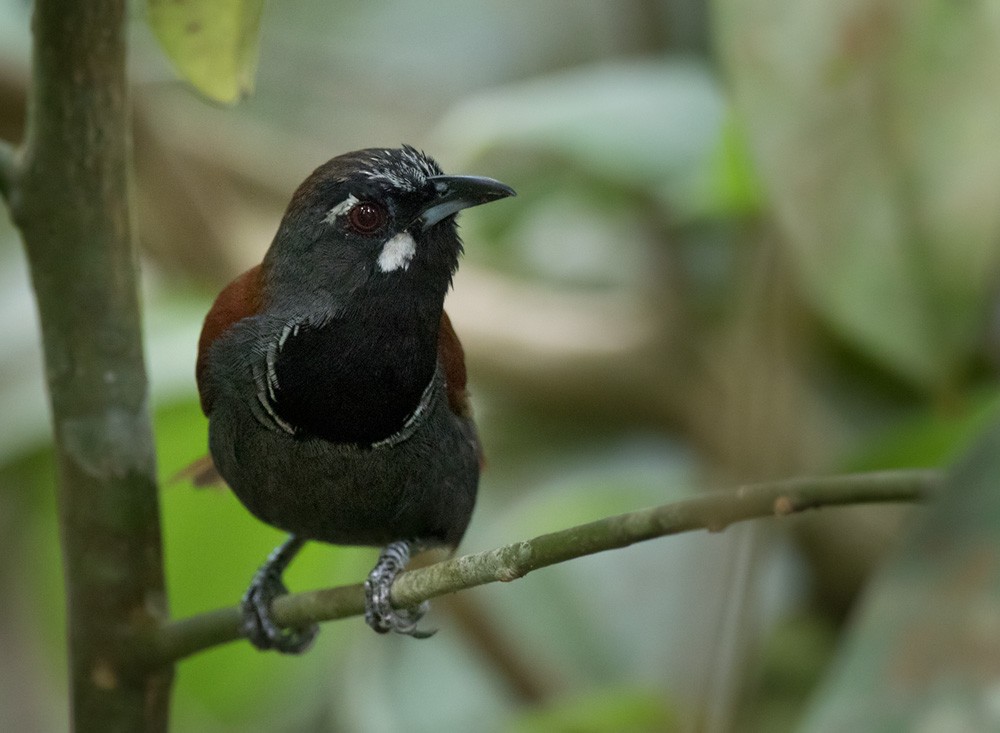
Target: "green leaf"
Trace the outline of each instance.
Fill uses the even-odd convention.
[[[468,98],[451,110],[439,126],[435,136],[464,162],[491,150],[519,150],[565,160],[601,179],[633,187],[646,187],[666,197],[686,212],[705,210],[706,180],[712,170],[726,110],[725,100],[711,71],[704,65],[686,60],[620,62],[581,67],[493,90]]]
[[[949,0],[895,0],[836,2],[819,0],[717,0],[719,42],[761,179],[808,297],[818,312],[848,340],[915,385],[937,387],[959,377],[981,333],[987,300],[1000,266],[1000,145],[1000,93],[995,82],[1000,75],[1000,16],[989,3],[956,3]]]
[[[982,432],[1000,418],[1000,389],[992,386],[967,394],[961,403],[943,411],[938,405],[925,405],[909,418],[886,430],[867,435],[864,448],[840,467],[843,471],[854,472],[923,467],[929,468],[946,465],[960,453],[965,451]]]
[[[259,29],[264,0],[147,0],[149,24],[178,73],[209,99],[224,103],[234,103],[253,90],[257,62]]]
[[[758,215],[764,205],[764,198],[743,129],[730,111],[722,126],[719,142],[706,175],[706,193],[700,197],[706,209],[706,213],[714,213],[719,216]]]

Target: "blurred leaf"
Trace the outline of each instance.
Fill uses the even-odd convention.
[[[6,222],[0,220],[0,323],[3,327],[0,337],[5,347],[0,352],[0,414],[4,415],[0,433],[0,466],[50,442],[50,421],[47,400],[37,314],[23,251],[18,245],[13,228],[5,226]]]
[[[511,733],[643,733],[663,733],[680,729],[678,716],[665,700],[663,694],[629,689],[616,690],[591,690],[581,695],[555,703],[544,709],[525,715],[510,728]]]
[[[494,148],[514,148],[566,158],[601,180],[611,180],[632,188],[649,188],[671,198],[672,203],[685,208],[704,209],[705,181],[720,134],[726,103],[708,67],[692,61],[676,61],[603,64],[556,74],[475,96],[455,107],[440,124],[435,136],[453,150],[463,162]]]
[[[865,449],[842,467],[843,471],[854,472],[902,468],[935,467],[945,465],[961,451],[966,449],[982,431],[995,422],[1000,414],[1000,389],[990,389],[966,396],[961,406],[946,412],[934,406],[928,406],[919,414],[883,434],[867,437]]]
[[[994,284],[1000,258],[1000,145],[1000,94],[995,83],[1000,73],[1000,16],[990,4],[927,0],[855,0],[833,3],[822,0],[716,0],[719,41],[762,180],[767,189],[808,296],[820,312],[849,340],[916,385],[938,387],[955,377],[973,348],[984,316],[984,298]]]
[[[983,731],[1000,729],[1000,707],[997,703],[997,662],[1000,654],[1000,425],[994,426],[983,436],[971,453],[952,470],[940,497],[924,513],[905,539],[899,555],[872,584],[855,625],[802,730],[811,733],[854,730],[877,731]]]
[[[799,614],[782,620],[765,641],[760,654],[759,671],[743,698],[744,709],[738,714],[742,729],[775,733],[795,730],[811,693],[817,685],[835,650],[836,630],[830,619],[820,615]]]
[[[264,0],[147,0],[149,23],[161,45],[177,71],[199,91],[215,102],[234,103],[253,90],[258,50],[259,29]]]

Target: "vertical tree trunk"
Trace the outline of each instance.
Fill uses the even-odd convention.
[[[26,141],[3,188],[25,243],[41,320],[58,467],[58,501],[66,583],[73,724],[77,731],[166,730],[171,670],[145,670],[131,661],[134,634],[160,621],[166,613],[154,454],[142,349],[129,184],[130,158],[130,116],[125,64],[125,0],[36,0],[33,20],[34,56]]]

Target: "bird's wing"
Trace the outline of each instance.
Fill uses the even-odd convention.
[[[471,417],[471,410],[467,390],[467,374],[464,359],[464,350],[446,312],[443,312],[440,324],[438,347],[438,356],[445,373],[448,401],[453,412],[462,417]]]
[[[209,416],[214,396],[210,388],[206,372],[208,352],[213,343],[234,324],[243,319],[256,314],[261,308],[261,266],[257,265],[235,279],[221,291],[205,319],[199,339],[196,366],[196,379],[202,411]],[[222,483],[222,479],[215,467],[211,457],[207,454],[176,474],[172,480],[190,480],[196,487]]]
[[[213,486],[224,487],[225,483],[218,471],[211,456],[206,454],[180,470],[169,479],[169,483],[188,481],[198,488]]]
[[[260,305],[260,265],[240,275],[220,293],[205,319],[199,342],[196,375],[202,410],[206,415],[210,413],[213,397],[206,380],[205,371],[207,354],[211,344],[233,324],[258,312]],[[481,445],[475,432],[467,389],[467,377],[463,348],[447,314],[443,312],[440,324],[438,348],[439,359],[445,374],[447,397],[450,409],[470,425],[470,434],[482,464],[484,460]],[[176,479],[187,479],[197,486],[205,486],[222,482],[210,456],[204,456],[177,474]]]
[[[474,444],[479,460],[481,469],[485,464],[485,459],[472,416],[472,411],[467,389],[467,376],[463,348],[446,312],[443,312],[440,324],[438,347],[438,356],[445,375],[448,402],[452,412],[463,419],[468,429],[470,439]]]
[[[214,396],[209,386],[206,373],[208,352],[213,343],[234,324],[243,319],[255,315],[261,309],[262,273],[261,265],[257,265],[235,279],[221,291],[205,319],[199,339],[196,367],[196,378],[202,410],[206,415],[210,413]]]

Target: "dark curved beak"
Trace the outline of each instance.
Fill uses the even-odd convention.
[[[427,179],[434,189],[433,194],[419,214],[417,219],[425,230],[461,210],[516,195],[513,189],[497,180],[485,177],[441,175],[431,177]]]

